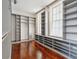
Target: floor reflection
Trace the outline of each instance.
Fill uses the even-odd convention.
[[[14,44],[12,46],[12,59],[65,59],[65,58],[59,55],[57,57],[56,53],[54,53],[52,52],[51,54],[51,51],[43,47],[34,41],[30,42],[26,42],[24,43]]]

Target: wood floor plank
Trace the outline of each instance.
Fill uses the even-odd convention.
[[[66,59],[66,58],[62,56],[55,52],[48,49],[34,41],[30,42],[26,42],[14,44],[12,44],[12,59]]]

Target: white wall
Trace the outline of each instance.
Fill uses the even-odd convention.
[[[11,15],[12,23],[12,41],[15,41],[15,15]]]
[[[8,32],[8,36],[7,34],[6,38],[3,39],[2,44],[2,59],[9,59],[10,58],[11,59],[11,13],[9,7],[10,7],[9,2],[9,0],[2,0],[2,11],[3,9],[2,14],[2,36],[7,32]]]

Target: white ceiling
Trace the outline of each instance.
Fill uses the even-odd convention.
[[[35,13],[47,5],[54,1],[54,0],[16,0],[17,1],[17,4],[15,4],[12,2],[12,8],[14,8],[14,9],[18,10],[18,9],[26,12],[29,12],[29,13]],[[13,0],[12,0],[13,1]]]

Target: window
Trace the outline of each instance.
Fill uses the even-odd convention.
[[[49,12],[52,12],[50,16],[51,16],[51,17],[50,21],[51,19],[50,24],[50,32],[49,30],[50,33],[49,34],[50,36],[61,37],[62,39],[63,35],[63,15],[62,11],[63,13],[62,4],[59,4],[57,5],[50,9],[52,10]]]

